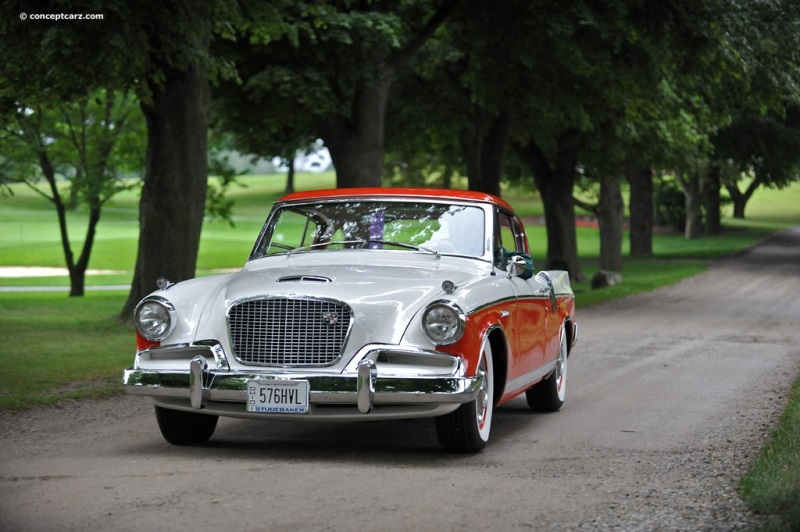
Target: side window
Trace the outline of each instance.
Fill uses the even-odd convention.
[[[503,212],[497,214],[500,228],[500,238],[502,248],[507,252],[525,252],[524,240],[520,228],[520,224],[517,219],[513,219]]]
[[[497,211],[496,214],[495,239],[494,250],[495,248],[495,265],[500,268],[504,268],[505,258],[508,254],[516,252],[525,252],[524,239],[520,230],[519,222],[503,212]]]
[[[512,221],[513,223],[514,234],[516,249],[527,254],[530,254],[530,252],[527,240],[525,236],[525,232],[521,220],[515,216]]]

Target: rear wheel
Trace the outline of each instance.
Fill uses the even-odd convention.
[[[168,442],[177,445],[196,445],[204,443],[210,439],[214,432],[218,421],[218,416],[167,409],[155,405],[155,413],[157,422],[163,436]]]
[[[531,410],[543,412],[554,412],[559,410],[564,404],[567,380],[568,355],[566,337],[562,330],[561,340],[554,370],[548,378],[541,381],[526,391],[526,398]]]
[[[440,444],[446,451],[461,453],[473,453],[481,451],[485,446],[489,439],[491,428],[494,397],[493,388],[494,382],[492,353],[488,338],[484,342],[482,353],[477,372],[477,376],[480,380],[480,387],[477,397],[468,403],[463,404],[456,410],[449,414],[436,418],[437,435]]]

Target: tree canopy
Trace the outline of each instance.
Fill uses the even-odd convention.
[[[139,252],[132,291],[124,312],[128,312],[160,274],[178,280],[193,276],[207,192],[208,127],[242,152],[288,159],[321,138],[331,153],[340,187],[381,185],[387,168],[391,182],[433,182],[448,186],[453,175],[466,175],[470,188],[500,194],[507,176],[538,190],[544,201],[548,240],[546,267],[563,267],[579,280],[582,276],[576,237],[574,192],[577,178],[600,191],[593,209],[601,221],[604,265],[620,268],[623,206],[620,182],[629,181],[632,248],[647,254],[655,170],[673,173],[684,188],[688,237],[696,234],[704,215],[706,231],[715,228],[723,185],[739,206],[756,185],[778,186],[797,178],[797,111],[800,107],[800,4],[794,0],[665,0],[657,3],[638,0],[509,0],[495,4],[477,0],[388,0],[163,1],[86,0],[79,10],[104,14],[102,21],[21,21],[17,1],[2,4],[0,27],[0,114],[7,122],[22,110],[75,105],[104,89],[109,94],[136,94],[147,131]],[[69,0],[50,0],[37,6],[40,12],[71,12],[77,9]],[[736,185],[742,174],[750,175],[750,189],[742,193]]]

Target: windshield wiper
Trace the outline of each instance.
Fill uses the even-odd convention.
[[[440,256],[439,252],[435,250],[428,248],[395,241],[389,241],[372,239],[371,239],[361,241],[367,243],[382,244],[389,245],[403,248],[410,249],[417,251],[421,251],[436,255],[437,257]]]
[[[291,250],[286,254],[290,255],[297,252],[306,251],[321,247],[326,247],[331,245],[376,244],[387,245],[429,253],[439,257],[441,256],[438,251],[423,247],[400,242],[372,239],[361,239],[357,240],[346,240],[322,242],[295,248]]]

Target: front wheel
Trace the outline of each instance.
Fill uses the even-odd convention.
[[[169,443],[176,445],[198,445],[207,442],[214,433],[218,420],[218,416],[169,409],[155,406],[155,413],[157,422],[163,436]]]
[[[542,412],[554,412],[559,410],[564,404],[567,380],[568,354],[566,336],[562,330],[561,340],[554,370],[548,378],[541,381],[526,391],[526,398],[531,410]]]
[[[477,397],[473,400],[460,406],[457,410],[445,415],[436,418],[436,426],[439,443],[447,452],[466,453],[475,453],[481,451],[489,440],[492,420],[494,396],[493,387],[494,383],[492,351],[487,337],[484,343],[478,368],[477,375],[480,380],[480,387]]]

